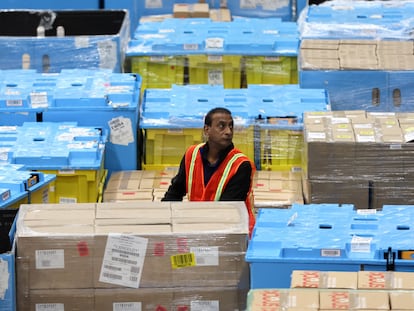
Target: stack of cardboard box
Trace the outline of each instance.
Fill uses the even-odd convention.
[[[235,310],[244,308],[248,284],[249,268],[244,260],[248,237],[248,217],[244,204],[239,202],[214,203],[194,202],[188,203],[143,202],[134,204],[122,203],[22,205],[17,221],[16,243],[17,247],[17,293],[19,310],[43,310],[47,305],[60,310],[186,310],[205,310],[202,306],[218,307],[222,310]],[[126,305],[133,309],[121,309]]]
[[[377,310],[411,310],[414,303],[414,293],[413,272],[379,271],[328,271],[306,270],[293,270],[291,280],[291,288],[275,289],[253,289],[249,291],[247,311],[278,310],[328,311],[339,310],[362,310],[366,311]]]
[[[412,204],[414,200],[413,191],[414,187],[413,166],[414,145],[410,143],[413,137],[413,130],[414,120],[411,113],[380,113],[360,111],[337,111],[317,113],[305,113],[304,124],[304,132],[305,140],[303,172],[304,195],[306,203],[346,203],[353,204],[358,208],[372,208],[381,209],[384,204]]]

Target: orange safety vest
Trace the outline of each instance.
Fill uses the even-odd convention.
[[[255,165],[239,150],[235,148],[230,151],[218,168],[214,173],[206,186],[204,184],[204,174],[202,158],[201,154],[199,150],[204,144],[205,143],[194,145],[188,148],[185,155],[186,181],[186,189],[189,201],[219,201],[222,193],[229,181],[236,173],[239,167],[243,162],[248,161],[250,162],[252,167],[251,180],[252,181],[255,171]],[[249,219],[249,234],[251,234],[255,224],[254,201],[252,187],[252,183],[251,181],[249,190],[245,202],[248,211]]]

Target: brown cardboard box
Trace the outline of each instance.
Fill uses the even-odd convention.
[[[98,204],[96,208],[95,225],[101,227],[107,225],[111,226],[116,225],[124,225],[165,224],[170,225],[172,218],[171,207],[169,202],[160,202],[156,203],[152,202],[135,202],[115,203],[105,203]],[[102,229],[98,229],[97,231]]]
[[[313,69],[322,70],[337,70],[341,69],[339,59],[328,59],[316,58],[304,57],[300,57],[300,68],[303,70],[315,70]]]
[[[187,18],[191,17],[191,11],[190,4],[180,3],[175,3],[173,7],[173,17],[176,18]]]
[[[90,311],[95,310],[100,310],[95,308],[94,289],[49,289],[47,290],[30,290],[30,293],[28,297],[19,296],[18,301],[18,311],[24,311],[49,310],[86,310]]]
[[[132,190],[122,191],[111,192],[105,191],[103,197],[103,202],[134,202],[149,201],[153,201],[153,191],[150,189],[140,189],[136,190]]]
[[[393,275],[392,289],[397,290],[414,290],[414,273],[412,272],[399,272],[395,271],[394,270]]]
[[[357,272],[324,271],[298,270],[292,271],[291,284],[291,288],[326,288],[349,289],[357,289],[357,281],[358,279]]]
[[[193,3],[191,9],[191,17],[196,18],[209,18],[210,16],[209,4],[207,3]]]
[[[318,310],[319,306],[319,291],[311,289],[251,289],[248,294],[247,301],[247,310],[251,311],[274,310],[307,310],[309,311]]]
[[[339,48],[339,40],[333,40],[313,39],[305,39],[301,41],[301,49],[315,49],[334,50],[338,50]]]
[[[129,289],[125,288],[121,289],[95,289],[95,310],[103,311],[126,310],[158,310],[172,310],[173,294],[172,289],[152,288]]]
[[[95,292],[96,301],[95,306],[95,310],[104,311],[113,311],[116,306],[120,307],[122,303],[125,306],[135,306],[137,310],[206,310],[210,308],[213,310],[241,310],[245,309],[246,292],[234,287],[225,287],[220,286],[216,287],[200,287],[190,288],[186,287],[168,288],[151,288],[129,289],[97,289]]]
[[[173,14],[174,18],[190,18],[188,17],[197,18],[208,18],[209,16],[209,7],[208,3],[196,3],[192,4],[180,3],[175,3],[173,7]]]
[[[147,171],[139,170],[123,170],[125,171],[121,171],[113,172],[110,177],[108,181],[109,184],[111,181],[128,180],[141,180],[143,176],[143,175],[148,173]],[[149,171],[152,172],[154,171]]]
[[[105,192],[123,191],[128,190],[137,190],[141,187],[140,186],[141,179],[120,179],[116,180],[110,178],[105,189]]]
[[[73,210],[58,203],[54,208],[45,208],[49,213],[42,210],[45,205],[22,205],[22,210],[19,214],[17,236],[17,269],[21,287],[18,292],[24,297],[29,297],[29,291],[35,289],[45,289],[119,288],[197,286],[236,286],[248,282],[248,266],[244,259],[247,247],[248,231],[248,217],[245,205],[241,202],[194,202],[188,203],[176,202],[118,203],[73,204]],[[84,224],[77,224],[77,218],[81,213],[84,217]],[[50,225],[46,223],[48,219],[60,225]]]
[[[393,310],[413,310],[414,302],[414,292],[410,290],[410,291],[397,290],[393,290],[389,292],[389,293],[391,308]]]
[[[130,219],[129,213],[123,212],[122,205],[107,206],[106,216],[107,222],[103,225],[98,224],[95,229],[96,235],[96,248],[94,262],[95,288],[118,287],[126,286],[133,287],[171,287],[182,286],[183,282],[187,286],[213,286],[218,284],[228,286],[233,286],[244,281],[248,267],[244,260],[245,253],[247,248],[247,211],[243,202],[187,202],[171,203],[171,219],[166,224],[168,214],[157,216],[138,211],[136,213],[137,223],[140,219],[142,224],[127,225],[127,220],[122,226],[120,219]],[[128,234],[135,241],[135,250],[127,259],[131,261],[143,258],[142,262],[136,263],[137,268],[133,282],[128,278],[116,273],[110,274],[110,267],[116,266],[111,258],[117,257],[116,249],[126,252],[127,247],[123,245],[125,237],[114,234]],[[159,206],[161,210],[168,202],[157,203],[149,206]],[[110,225],[111,219],[120,225]],[[151,212],[156,213],[156,209],[151,207]],[[108,273],[106,278],[102,273]],[[141,219],[137,218],[141,212]]]
[[[227,22],[231,22],[232,20],[232,18],[230,10],[226,8],[222,8],[218,9],[210,9],[210,19],[213,21]]]
[[[414,290],[414,273],[410,272],[386,271],[358,271],[358,289],[376,289],[399,290]]]
[[[358,274],[358,288],[361,289],[391,289],[392,285],[392,272],[384,271],[359,271]]]
[[[308,180],[304,179],[303,184],[304,194],[305,200],[307,204],[313,203],[315,204],[322,203],[345,204],[353,204],[356,209],[365,209],[369,208],[369,196],[370,186],[367,180],[327,179],[310,179]]]
[[[320,289],[319,294],[320,310],[332,309],[335,310],[342,310],[346,309],[359,310],[371,309],[378,310],[390,310],[388,291],[375,291],[353,290],[340,290]]]
[[[16,241],[17,249],[16,272],[18,280],[18,293],[27,293],[29,289],[52,289],[75,288],[91,288],[93,283],[92,272],[92,257],[94,241],[94,220],[95,204],[90,203],[82,204],[55,204],[45,205],[41,204],[21,205],[17,224]]]
[[[408,55],[412,55],[414,54],[414,50],[413,41],[385,40],[380,40],[378,41],[377,42],[377,54],[382,55],[380,54],[398,55],[399,58],[399,56],[404,54]]]
[[[339,61],[339,55],[338,50],[322,49],[301,49],[300,52],[300,57],[306,61],[308,59],[314,59],[335,60]]]

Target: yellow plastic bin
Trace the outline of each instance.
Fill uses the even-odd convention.
[[[150,168],[153,169],[163,169],[164,166],[178,166],[187,148],[191,145],[201,143],[203,140],[203,133],[201,128],[158,128],[154,129],[144,129],[144,153],[142,166],[150,167],[148,165],[159,168]]]
[[[54,185],[54,200],[52,202],[53,196],[49,197],[50,203],[93,203],[98,201],[100,184],[105,171],[102,164],[101,169],[95,170],[43,170],[44,173],[49,174],[56,174],[56,179]]]
[[[32,178],[28,183],[29,203],[37,204],[50,203],[55,202],[55,185],[56,175],[52,174],[45,174],[41,172],[33,172]]]
[[[259,158],[261,170],[282,171],[301,171],[302,165],[303,141],[303,132],[302,128],[293,124],[290,130],[288,126],[277,127],[277,124],[270,124],[269,126],[260,126],[260,158]]]
[[[138,73],[142,78],[142,92],[148,88],[169,88],[172,84],[183,85],[184,83],[184,78],[185,56],[131,56],[129,59],[132,73]]]
[[[189,55],[188,58],[189,84],[198,84],[221,85],[225,88],[241,88],[241,56],[237,55],[206,55]]]
[[[297,84],[298,79],[297,66],[297,56],[244,56],[244,67],[247,85],[252,84]]]

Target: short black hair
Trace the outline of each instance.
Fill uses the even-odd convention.
[[[229,109],[222,107],[217,107],[212,109],[206,114],[206,115],[204,119],[204,125],[211,126],[212,122],[212,116],[217,113],[222,113],[227,114],[231,116],[231,112]]]

